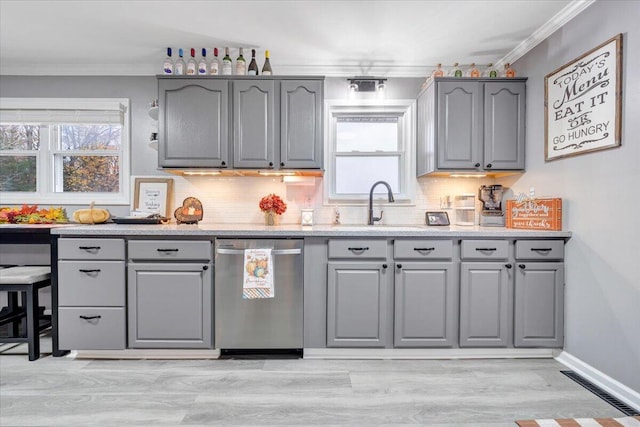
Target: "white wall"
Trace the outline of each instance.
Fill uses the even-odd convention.
[[[632,389],[640,391],[640,176],[640,28],[640,1],[597,1],[514,64],[519,76],[528,76],[527,91],[526,173],[520,177],[501,180],[516,192],[535,187],[536,195],[563,197],[564,229],[574,232],[566,250],[566,351]],[[622,147],[560,159],[548,163],[544,161],[544,76],[619,33],[624,33]]]

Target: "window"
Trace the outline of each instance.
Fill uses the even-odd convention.
[[[125,99],[52,99],[4,98],[0,100],[0,195],[3,204],[39,203],[48,204],[85,204],[93,201],[104,204],[129,204],[129,101]]]
[[[327,203],[352,202],[366,201],[372,184],[382,179],[390,184],[397,201],[411,202],[415,178],[415,158],[413,151],[415,137],[414,122],[415,100],[397,100],[363,104],[357,105],[329,101],[327,107],[327,170],[325,175]],[[386,189],[382,186],[378,186],[375,193],[386,194]]]

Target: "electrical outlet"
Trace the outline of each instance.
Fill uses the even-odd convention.
[[[530,187],[529,192],[529,196],[532,198],[536,197],[535,196],[535,189],[534,187]]]

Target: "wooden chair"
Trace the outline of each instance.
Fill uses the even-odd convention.
[[[30,362],[40,357],[40,343],[39,336],[41,332],[51,326],[51,317],[44,315],[44,311],[39,306],[38,293],[39,289],[50,286],[51,268],[47,266],[19,266],[0,269],[0,291],[8,291],[8,305],[0,313],[0,326],[11,323],[11,332],[9,337],[0,337],[0,343],[28,343],[28,353]],[[19,325],[26,317],[26,329],[22,335],[19,334]],[[22,305],[18,306],[18,293],[22,293]]]

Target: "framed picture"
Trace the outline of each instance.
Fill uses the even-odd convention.
[[[441,211],[439,212],[426,212],[426,219],[427,225],[432,226],[446,226],[450,225],[448,214],[445,212]]]
[[[549,161],[564,157],[621,146],[622,71],[622,33],[616,36],[549,74],[545,78],[545,160]]]
[[[173,179],[157,178],[135,178],[134,210],[137,211],[160,214],[163,218],[171,215],[172,208],[171,204],[173,199]]]

